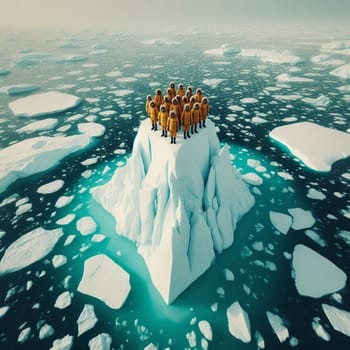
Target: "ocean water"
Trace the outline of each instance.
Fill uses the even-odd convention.
[[[350,94],[337,89],[350,83],[328,73],[341,64],[328,65],[313,63],[310,58],[322,53],[321,46],[329,37],[307,35],[284,39],[259,37],[255,39],[226,34],[170,35],[179,45],[144,45],[141,40],[153,38],[120,33],[35,33],[5,32],[0,34],[0,68],[11,70],[8,75],[0,76],[0,87],[27,83],[39,86],[38,92],[55,90],[74,94],[85,99],[77,108],[51,116],[59,120],[53,129],[26,134],[15,131],[36,119],[16,118],[8,108],[8,103],[27,94],[12,96],[0,93],[0,147],[4,148],[27,138],[39,135],[78,135],[78,125],[92,116],[107,129],[90,147],[68,157],[49,170],[17,181],[0,194],[0,229],[5,232],[0,239],[0,257],[17,238],[38,227],[49,229],[62,227],[64,235],[49,255],[32,265],[10,274],[0,276],[0,307],[9,306],[7,313],[0,320],[0,347],[4,349],[49,349],[54,341],[68,334],[74,336],[72,349],[86,349],[90,340],[101,333],[110,334],[113,349],[144,349],[150,342],[160,348],[182,349],[191,347],[185,335],[194,332],[198,348],[205,348],[197,322],[205,320],[211,324],[213,340],[208,342],[208,349],[257,349],[254,335],[258,331],[264,338],[266,349],[349,349],[350,338],[332,328],[320,305],[326,303],[350,311],[349,283],[337,294],[315,299],[299,295],[295,287],[291,261],[291,255],[296,244],[304,244],[331,260],[349,276],[349,243],[338,235],[342,230],[349,231],[350,181],[342,175],[350,172],[350,158],[336,162],[329,173],[318,173],[309,169],[269,139],[268,134],[274,127],[297,121],[309,121],[349,133]],[[170,81],[201,88],[210,101],[212,119],[216,124],[220,141],[229,145],[233,164],[243,174],[254,172],[263,180],[263,184],[249,187],[256,197],[256,205],[240,222],[235,232],[234,244],[217,257],[210,269],[194,283],[170,306],[166,306],[152,284],[146,268],[134,245],[115,234],[114,219],[91,198],[89,189],[110,179],[117,167],[124,166],[130,153],[140,120],[145,118],[145,97],[159,87],[164,90]],[[131,292],[122,308],[115,311],[98,300],[77,291],[86,259],[100,253],[107,254],[130,274]],[[297,65],[262,62],[259,58],[236,55],[213,58],[204,54],[205,50],[218,48],[222,43],[238,49],[249,48],[275,50],[288,50],[305,61]],[[311,229],[319,235],[312,240],[303,230],[290,230],[286,236],[277,232],[269,219],[269,211],[287,213],[290,208],[310,210],[316,221]],[[247,345],[229,334],[226,310],[236,300],[247,311],[251,324],[252,342]],[[92,216],[98,225],[97,232],[107,236],[101,243],[91,242],[91,236],[80,236],[75,223],[82,216]],[[85,304],[93,304],[98,323],[91,329],[79,337],[76,322]],[[268,321],[266,311],[273,312],[281,317],[289,331],[289,338],[281,344]],[[18,63],[18,58],[31,51],[50,54],[46,60],[25,65]],[[53,194],[37,194],[38,187],[57,179],[64,180],[64,186]],[[72,297],[71,305],[62,310],[54,307],[57,296],[68,290]],[[306,97],[317,98],[322,94],[331,100],[327,106],[318,108],[301,100]],[[330,341],[320,338],[311,327],[315,317],[330,335]],[[308,82],[278,82],[277,77],[283,73],[312,80]],[[39,340],[39,330],[45,322],[54,328],[55,334],[43,340]],[[55,208],[56,201],[61,195],[74,196],[72,202],[63,208]],[[32,203],[31,209],[18,216],[16,204],[20,199]],[[52,257],[58,253],[67,257],[67,263],[56,269],[52,264]],[[326,196],[323,200],[307,198],[309,188],[315,188]],[[350,63],[350,56],[334,50],[330,58]],[[55,222],[69,214],[75,214],[75,218],[69,225],[61,226]],[[30,327],[29,337],[20,344],[18,337],[22,330]],[[60,62],[61,57],[81,55],[77,62]],[[234,273],[234,281],[226,281],[224,271],[228,268]],[[250,166],[252,160],[261,162],[261,173]],[[216,85],[203,83],[206,79],[224,79]],[[75,235],[73,242],[65,247],[64,242],[69,235]],[[263,118],[265,123],[253,123],[253,117]],[[111,110],[116,112],[108,116],[99,113]],[[95,160],[90,166],[81,163],[90,159]],[[280,174],[289,174],[289,180]]]

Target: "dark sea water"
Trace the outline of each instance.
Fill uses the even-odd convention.
[[[213,340],[208,342],[209,349],[258,349],[254,335],[258,330],[265,339],[265,349],[350,349],[350,338],[332,328],[320,305],[326,303],[350,312],[349,283],[335,295],[328,295],[318,299],[298,295],[292,273],[291,255],[296,244],[304,244],[331,260],[350,277],[350,244],[338,236],[340,231],[350,231],[350,181],[342,175],[350,172],[350,158],[335,163],[329,173],[318,173],[309,169],[268,137],[269,132],[275,127],[298,121],[308,121],[346,132],[350,131],[350,94],[337,89],[350,82],[328,74],[339,65],[314,64],[310,58],[320,54],[323,42],[345,39],[342,32],[335,38],[307,35],[284,39],[258,36],[253,39],[227,34],[171,35],[180,45],[145,45],[140,41],[153,38],[117,33],[4,33],[0,34],[0,68],[11,70],[8,75],[0,76],[0,87],[21,84],[34,84],[40,86],[39,92],[54,90],[73,94],[85,99],[79,106],[69,111],[49,116],[59,119],[58,125],[50,130],[28,134],[15,131],[35,119],[16,118],[8,108],[8,103],[27,94],[12,96],[0,93],[0,149],[33,136],[75,135],[79,133],[77,126],[89,116],[96,116],[95,122],[104,125],[106,130],[90,147],[66,158],[53,168],[17,181],[0,194],[0,229],[6,233],[0,238],[0,258],[11,243],[24,234],[38,227],[49,229],[62,227],[64,235],[47,257],[19,271],[0,277],[0,307],[9,306],[7,313],[0,320],[0,349],[50,349],[54,340],[69,334],[73,336],[73,349],[87,349],[89,340],[101,333],[108,333],[112,339],[111,349],[143,349],[151,342],[161,348],[182,349],[190,347],[185,334],[195,332],[199,350],[202,336],[198,327],[198,321],[207,320],[212,327]],[[217,125],[220,142],[229,144],[233,163],[243,173],[255,172],[264,180],[262,185],[250,186],[257,203],[240,222],[235,232],[234,244],[217,257],[210,269],[194,283],[170,306],[166,305],[152,284],[146,268],[134,245],[116,234],[114,219],[92,199],[89,189],[110,179],[115,169],[125,164],[130,153],[140,120],[145,118],[145,96],[160,87],[164,90],[170,81],[201,88],[210,101],[212,119]],[[86,259],[100,253],[107,254],[130,274],[131,292],[122,308],[114,311],[99,300],[77,292]],[[262,62],[259,58],[242,56],[212,57],[204,54],[204,50],[216,48],[223,44],[240,49],[245,48],[288,50],[305,60],[297,65]],[[287,213],[290,208],[310,210],[316,221],[311,229],[319,235],[317,240],[310,239],[303,230],[290,230],[286,236],[277,232],[269,219],[269,211]],[[247,311],[251,324],[252,342],[247,345],[229,334],[226,310],[236,300]],[[91,242],[91,236],[80,235],[75,223],[82,216],[92,216],[98,225],[97,233],[107,236],[101,243]],[[93,305],[98,321],[94,327],[79,337],[76,322],[85,304]],[[280,343],[266,317],[267,310],[283,318],[290,336],[284,343]],[[49,59],[26,66],[16,64],[16,59],[28,52],[49,53]],[[45,195],[36,192],[38,187],[57,179],[64,179],[64,186],[54,193]],[[302,101],[304,97],[316,98],[321,95],[329,96],[330,102],[327,107],[317,108]],[[63,310],[54,307],[57,297],[66,290],[72,294],[72,304]],[[278,82],[276,77],[289,71],[291,75],[310,78],[312,82]],[[315,317],[330,335],[330,341],[322,340],[311,327]],[[50,324],[56,333],[46,339],[39,340],[39,330],[44,323]],[[22,215],[16,215],[16,202],[25,198],[33,207]],[[61,195],[75,196],[70,204],[62,208],[55,208],[56,201]],[[57,63],[58,58],[74,54],[84,56],[84,61]],[[56,269],[52,264],[52,257],[58,254],[65,255],[67,263]],[[322,200],[307,198],[308,188],[315,188],[327,197]],[[55,221],[73,213],[77,216],[69,225],[60,226]],[[248,160],[258,160],[265,169],[260,173],[248,165]],[[350,55],[333,52],[331,58],[350,63]],[[30,326],[30,336],[22,343],[18,342],[19,332]],[[203,84],[204,79],[225,79],[216,86]],[[224,271],[228,267],[235,276],[234,281],[226,281]],[[300,95],[283,101],[272,95]],[[63,244],[69,234],[77,236],[69,246]],[[112,91],[132,90],[124,96],[116,96]],[[111,109],[117,113],[108,117],[98,113]],[[87,166],[80,163],[92,157],[98,161]],[[92,52],[94,45],[103,45],[104,52]],[[241,103],[242,98],[256,98],[256,103]],[[264,119],[265,123],[253,123],[252,118],[257,116]],[[279,176],[279,172],[291,174],[291,181]],[[243,110],[233,111],[229,106],[240,106]],[[130,77],[137,78],[127,82],[117,80]]]

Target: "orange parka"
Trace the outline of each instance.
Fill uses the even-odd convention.
[[[207,117],[209,113],[209,105],[207,101],[207,103],[203,103],[203,101],[200,106],[201,114],[201,120],[206,120]]]
[[[159,111],[157,107],[156,106],[152,107],[153,106],[149,105],[149,115],[152,122],[152,123],[156,123],[158,121],[158,117]]]
[[[175,137],[178,129],[178,119],[175,117],[169,117],[168,119],[167,126],[167,130],[169,130],[172,137]]]
[[[201,119],[201,113],[200,109],[196,109],[194,107],[191,111],[192,121],[192,125],[197,125]]]
[[[166,111],[164,112],[160,111],[158,115],[158,119],[160,123],[160,124],[164,130],[167,129],[167,124],[169,116],[168,112]]]
[[[186,109],[184,109],[184,111],[182,113],[182,118],[181,118],[184,131],[188,131],[189,129],[189,127],[192,123],[192,115],[190,110],[186,111]]]
[[[161,104],[163,104],[164,99],[162,95],[157,94],[154,96],[154,100],[156,105],[158,109],[160,108]]]

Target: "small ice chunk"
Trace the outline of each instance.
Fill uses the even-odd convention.
[[[70,196],[62,196],[58,198],[55,204],[55,207],[58,208],[62,208],[71,203],[74,197],[74,195]]]
[[[260,332],[258,331],[255,332],[255,337],[257,345],[259,349],[264,349],[265,347],[265,342]]]
[[[66,292],[61,293],[57,298],[54,306],[59,309],[64,309],[71,305],[71,296],[69,291],[64,291]]]
[[[20,333],[18,337],[17,341],[22,344],[23,343],[28,339],[31,333],[31,328],[29,327],[25,328],[20,332]]]
[[[269,217],[272,224],[278,231],[284,234],[287,234],[292,224],[292,217],[286,214],[281,213],[272,211],[269,212]]]
[[[195,348],[197,345],[196,335],[194,331],[192,331],[188,333],[187,332],[186,337],[187,338],[190,348]]]
[[[203,321],[199,321],[198,326],[200,330],[203,335],[207,340],[212,341],[213,337],[212,330],[211,326],[209,322],[205,320],[201,320]]]
[[[93,122],[89,122],[87,123],[80,123],[78,124],[78,128],[81,133],[84,133],[91,137],[97,137],[102,136],[105,132],[105,126],[101,124]]]
[[[319,298],[325,295],[341,290],[345,286],[347,278],[346,274],[333,263],[313,250],[301,244],[299,244],[294,247],[292,264],[295,272],[295,282],[298,293],[301,295],[309,296],[315,298]]]
[[[66,216],[56,221],[56,224],[64,226],[69,224],[74,220],[76,215],[74,214],[67,214]]]
[[[277,81],[280,82],[288,82],[302,83],[313,82],[313,79],[302,77],[297,76],[293,76],[288,73],[284,73],[277,76]]]
[[[79,292],[93,296],[99,299],[112,308],[119,309],[124,303],[130,291],[129,274],[123,270],[120,266],[115,263],[107,256],[103,254],[99,254],[86,260],[84,266],[84,272],[78,288]]]
[[[95,314],[93,305],[87,304],[85,304],[83,309],[77,321],[78,329],[78,337],[81,335],[94,327],[98,320]]]
[[[318,200],[322,200],[326,198],[326,196],[321,192],[313,188],[311,188],[308,190],[307,197],[309,198]]]
[[[102,234],[94,234],[91,240],[91,241],[95,243],[99,243],[106,239],[106,236]]]
[[[92,234],[96,231],[97,227],[97,225],[95,221],[90,217],[86,216],[88,217],[83,217],[78,220],[76,224],[77,228],[78,231],[83,235],[87,235]]]
[[[326,241],[322,239],[318,233],[312,230],[307,230],[305,231],[305,235],[306,235],[311,239],[322,247],[328,246],[327,245]]]
[[[262,185],[263,181],[263,179],[261,177],[254,173],[250,172],[251,173],[247,173],[243,175],[242,176],[243,180],[247,183],[251,185],[256,186]]]
[[[55,333],[54,329],[51,325],[47,324],[45,324],[40,328],[39,335],[39,339],[42,340],[50,337]]]
[[[232,304],[227,310],[228,325],[230,333],[235,337],[243,342],[248,343],[251,341],[250,324],[249,317],[247,313],[240,305],[238,301]]]
[[[9,310],[9,306],[4,306],[0,308],[0,319],[5,316],[5,315],[8,311]]]
[[[306,103],[310,104],[317,108],[318,107],[326,107],[329,105],[330,101],[329,97],[328,97],[324,95],[320,95],[320,96],[314,99],[315,98],[303,98],[302,101]]]
[[[69,335],[66,335],[66,336],[60,339],[58,339],[54,340],[52,347],[51,346],[50,350],[69,350],[72,348],[73,344],[73,336]]]
[[[326,304],[322,304],[322,308],[333,328],[338,331],[350,337],[350,312],[343,310],[337,308]]]
[[[98,335],[90,340],[88,344],[90,350],[109,350],[112,342],[112,339],[109,334],[105,333],[102,333]]]
[[[281,343],[282,343],[289,337],[289,333],[288,329],[285,325],[284,322],[280,316],[271,312],[267,311],[266,314],[269,322],[273,330]]]
[[[8,273],[17,271],[22,269],[45,257],[46,255],[50,253],[63,233],[62,229],[48,230],[42,228],[38,228],[25,234],[11,244],[6,250],[0,261],[0,276]]]
[[[288,209],[288,211],[292,216],[293,218],[292,229],[297,230],[299,230],[309,228],[313,226],[315,222],[315,220],[313,216],[312,215],[311,211],[307,211],[303,209],[299,208],[295,208],[291,209]]]
[[[51,182],[43,185],[41,186],[37,189],[37,193],[44,194],[51,194],[56,192],[60,190],[64,185],[64,181],[62,180],[55,180]]]
[[[321,338],[326,341],[330,341],[330,336],[329,334],[321,324],[320,322],[320,318],[318,317],[314,317],[312,323],[312,327],[316,334]]]
[[[229,281],[234,281],[234,275],[232,271],[230,269],[226,268],[224,270],[224,275],[226,280]]]
[[[207,79],[203,80],[203,84],[204,84],[213,88],[216,88],[219,84],[225,80],[226,79],[220,79],[214,78],[212,79]]]
[[[251,104],[256,103],[259,101],[255,98],[251,98],[247,97],[249,98],[243,98],[239,101],[243,104]]]
[[[62,255],[55,255],[52,259],[52,263],[55,268],[57,268],[64,265],[65,263],[66,265],[67,260],[66,256]]]

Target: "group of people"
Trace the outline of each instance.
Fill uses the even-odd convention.
[[[198,133],[197,126],[201,128],[206,126],[206,122],[209,112],[209,106],[208,99],[202,95],[202,90],[198,88],[194,94],[191,86],[189,86],[185,92],[183,84],[178,84],[178,88],[176,91],[175,83],[172,81],[167,89],[167,94],[163,97],[161,89],[156,89],[154,98],[148,94],[146,101],[146,112],[150,119],[152,126],[151,130],[156,131],[158,121],[162,129],[161,137],[167,137],[167,132],[170,131],[171,140],[171,144],[176,144],[176,140],[177,132],[183,127],[184,139],[190,138],[190,129],[192,134]]]

